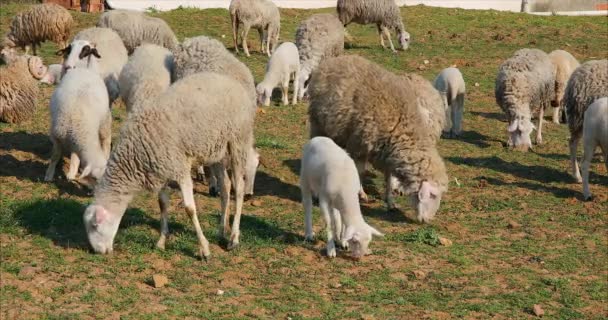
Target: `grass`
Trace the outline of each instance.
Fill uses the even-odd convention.
[[[529,153],[511,152],[504,147],[506,122],[492,95],[497,65],[519,48],[565,49],[582,61],[608,57],[607,17],[545,17],[490,11],[472,11],[414,6],[402,11],[413,40],[409,50],[395,54],[380,48],[375,26],[348,26],[354,42],[346,44],[346,52],[366,57],[395,72],[417,72],[430,80],[447,65],[458,64],[468,85],[463,138],[456,140],[441,140],[438,147],[447,165],[451,183],[435,222],[426,226],[413,223],[413,212],[404,198],[398,200],[402,208],[399,212],[386,212],[381,201],[382,177],[375,171],[364,177],[364,185],[373,201],[361,206],[367,221],[387,234],[372,242],[373,255],[354,262],[343,254],[332,260],[325,258],[322,221],[315,208],[314,225],[321,239],[312,244],[303,240],[303,216],[297,184],[301,151],[308,135],[306,105],[280,106],[277,99],[256,118],[256,143],[264,163],[256,177],[255,201],[244,204],[241,248],[227,253],[218,238],[219,200],[207,196],[207,187],[197,183],[195,196],[204,233],[211,242],[212,258],[207,264],[197,258],[196,236],[175,190],[171,197],[170,237],[164,253],[154,248],[160,229],[156,195],[144,192],[135,198],[121,223],[112,257],[89,254],[81,218],[84,206],[91,201],[90,192],[70,183],[60,174],[54,183],[41,182],[50,155],[48,102],[53,88],[44,85],[35,117],[19,125],[0,124],[0,319],[76,319],[99,318],[143,319],[221,318],[300,319],[525,319],[532,318],[532,305],[540,304],[550,319],[606,319],[608,315],[608,240],[607,236],[608,174],[598,159],[592,163],[591,188],[596,197],[593,202],[582,202],[581,186],[570,177],[567,150],[567,126],[546,123],[545,143]],[[229,21],[226,9],[199,10],[184,8],[166,12],[150,12],[168,22],[180,39],[204,34],[218,39],[232,50]],[[297,23],[313,13],[333,11],[282,9],[281,40],[292,41]],[[258,42],[251,36],[252,58],[238,57],[249,66],[258,82],[262,79],[267,58],[258,52]],[[0,7],[0,32],[6,32],[11,16],[28,5],[4,2]],[[98,15],[72,12],[79,30],[95,24]],[[44,43],[41,54],[46,63],[58,63],[55,44]],[[123,105],[113,108],[115,135],[126,116]],[[170,282],[164,288],[153,288],[151,279],[154,274],[166,275]],[[451,239],[454,245],[447,247],[439,244],[439,236]],[[508,228],[511,221],[520,225]]]

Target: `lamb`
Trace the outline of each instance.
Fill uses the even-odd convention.
[[[41,42],[48,40],[55,42],[60,48],[64,48],[70,36],[72,27],[74,23],[73,19],[69,12],[64,8],[56,4],[48,3],[31,6],[27,11],[21,12],[14,16],[11,22],[10,30],[4,39],[3,47],[10,47],[8,48],[21,47],[28,55],[30,46],[32,47],[34,55],[37,55],[37,47],[40,47]]]
[[[230,178],[235,183],[236,210],[228,249],[239,245],[241,215],[243,202],[243,171],[248,149],[253,144],[253,125],[255,109],[250,98],[238,81],[217,73],[206,72],[188,76],[176,82],[158,98],[154,108],[140,108],[130,115],[121,129],[119,141],[113,149],[105,172],[95,189],[93,203],[86,208],[83,218],[89,241],[95,252],[111,254],[118,227],[128,205],[138,190],[144,189],[158,191],[161,211],[161,235],[156,247],[164,249],[168,230],[168,214],[169,200],[165,187],[169,181],[176,181],[181,189],[184,205],[194,225],[199,242],[199,252],[204,259],[210,256],[209,244],[203,233],[199,223],[193,193],[193,184],[191,176],[191,167],[200,163],[218,163],[229,155],[232,177],[222,177],[222,213],[221,226],[225,235],[230,232],[227,203],[230,199]]]
[[[360,24],[376,24],[380,38],[380,42],[383,48],[386,48],[384,40],[384,36],[388,39],[391,50],[396,53],[390,34],[391,29],[397,32],[400,45],[404,51],[408,48],[410,40],[410,34],[405,30],[400,11],[394,0],[376,0],[372,1],[366,0],[337,0],[337,11],[340,20],[345,27],[352,22]]]
[[[573,72],[580,64],[575,57],[574,57],[569,53],[563,50],[554,50],[548,55],[556,69],[555,82],[555,96],[551,104],[553,108],[553,117],[552,119],[554,123],[559,124],[560,122],[560,114],[566,115],[563,112],[563,101],[564,93],[568,80]]]
[[[121,90],[121,96],[126,106],[127,112],[131,113],[135,106],[139,106],[159,95],[169,87],[171,83],[171,75],[173,71],[173,56],[171,52],[165,48],[152,44],[144,44],[135,50],[122,70],[119,77],[119,86]]]
[[[596,147],[599,145],[602,150],[604,161],[608,171],[608,97],[604,97],[597,100],[589,106],[585,112],[583,123],[583,137],[584,153],[581,166],[582,168],[583,192],[585,200],[590,200],[592,195],[589,189],[589,170]]]
[[[450,137],[456,137],[461,135],[462,131],[462,119],[464,108],[464,100],[466,91],[464,79],[460,71],[454,67],[450,67],[442,70],[434,81],[434,86],[440,93],[444,101],[444,104],[446,108],[446,125],[443,131],[445,136]]]
[[[542,144],[542,126],[544,114],[544,110],[554,98],[555,73],[553,65],[548,55],[539,49],[520,49],[500,66],[496,81],[495,90],[496,102],[507,115],[509,123],[508,130],[509,135],[508,144],[516,149],[527,151],[531,146],[530,134],[535,128],[531,121],[532,113],[538,113],[538,130],[536,136],[536,144]]]
[[[122,41],[116,32],[107,28],[97,28],[95,27],[81,30],[74,38],[72,44],[57,53],[62,54],[64,58],[63,64],[64,72],[69,69],[86,66],[86,60],[80,57],[87,52],[80,51],[88,45],[84,42],[79,42],[84,46],[80,47],[75,47],[73,43],[78,40],[83,40],[88,42],[89,47],[94,44],[99,54],[102,58],[98,61],[98,71],[104,81],[108,91],[110,105],[118,98],[120,93],[118,79],[123,66],[127,63],[128,58],[127,51]]]
[[[155,44],[166,48],[170,50],[174,50],[178,43],[177,39],[173,32],[166,22],[159,18],[148,16],[141,12],[126,10],[112,10],[104,13],[100,16],[97,27],[109,28],[115,31],[121,38],[127,50],[129,55],[133,53],[137,47],[145,43]]]
[[[248,33],[251,27],[256,28],[259,32],[261,43],[261,52],[270,56],[276,47],[278,41],[280,30],[280,13],[278,8],[273,2],[266,0],[232,0],[229,6],[229,10],[232,24],[233,38],[235,50],[238,54],[238,45],[239,25],[243,23],[243,29],[241,34],[242,48],[248,58],[250,56],[247,44],[247,39]]]
[[[304,147],[300,175],[300,185],[305,216],[306,239],[311,241],[314,237],[312,226],[312,198],[313,194],[318,197],[321,211],[326,224],[327,238],[327,257],[336,257],[335,240],[340,241],[343,247],[347,246],[351,248],[353,257],[358,258],[371,253],[368,247],[373,235],[378,236],[384,235],[366,223],[362,216],[357,195],[360,185],[358,173],[354,162],[347,153],[327,137],[313,137]]]
[[[45,177],[45,181],[53,181],[56,166],[65,152],[70,153],[70,166],[66,177],[69,181],[75,179],[81,162],[84,169],[79,179],[85,183],[89,177],[95,180],[101,178],[110,154],[112,114],[108,107],[109,99],[103,80],[97,71],[97,59],[101,57],[94,47],[89,47],[89,50],[83,49],[82,58],[87,60],[87,67],[78,68],[68,71],[53,93],[50,103],[51,119],[50,139],[54,145],[50,161]],[[78,40],[72,43],[76,47],[80,41]]]
[[[58,84],[61,80],[63,69],[63,65],[59,64],[52,64],[47,67],[47,68],[46,72],[39,81],[42,83],[50,84],[51,85]]]
[[[298,82],[299,86],[298,93],[298,99],[302,100],[306,93],[309,80],[312,73],[323,59],[340,55],[344,50],[344,28],[341,22],[335,15],[329,14],[313,14],[298,26],[295,37],[300,59],[300,76]]]
[[[403,78],[389,72],[369,61],[357,56],[345,56],[325,59],[313,74],[310,85],[310,105],[309,109],[310,137],[327,136],[345,149],[359,164],[368,162],[385,174],[386,187],[390,185],[390,176],[397,178],[416,209],[418,221],[427,222],[433,219],[439,207],[442,195],[447,191],[448,179],[445,166],[436,148],[438,138],[437,127],[429,126],[429,110],[444,110],[441,99],[436,89],[434,99],[418,96],[423,91],[403,81]],[[434,100],[435,108],[422,107],[421,100],[427,103]],[[389,208],[394,205],[388,202]],[[388,194],[391,188],[386,188]]]
[[[300,64],[298,50],[295,44],[290,42],[285,42],[280,45],[272,56],[267,65],[266,69],[266,73],[263,81],[257,85],[256,89],[258,97],[258,103],[266,106],[270,106],[270,99],[274,88],[280,84],[282,92],[282,101],[283,105],[289,104],[288,97],[288,86],[292,75],[294,76],[292,105],[297,103],[297,95]]]
[[[42,60],[38,57],[25,55],[19,56],[6,57],[7,66],[0,67],[0,121],[10,123],[19,123],[29,118],[33,115],[36,105],[39,92],[39,88],[36,79],[40,79],[44,74],[46,70]]]
[[[581,137],[583,130],[583,125],[586,109],[590,105],[597,99],[608,96],[608,60],[593,60],[585,62],[573,72],[567,84],[564,96],[564,103],[570,134],[569,144],[571,165],[574,177],[579,184],[582,181],[576,157],[578,143]]]

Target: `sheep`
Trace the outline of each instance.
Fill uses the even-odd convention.
[[[157,248],[164,249],[168,230],[168,214],[169,200],[166,188],[168,182],[175,181],[180,187],[186,211],[190,216],[196,231],[199,243],[199,252],[206,260],[210,255],[209,244],[203,233],[199,223],[193,193],[193,184],[191,176],[191,167],[200,163],[218,163],[229,155],[231,160],[230,167],[232,174],[230,178],[221,176],[222,194],[222,215],[221,224],[224,236],[230,232],[228,208],[230,197],[230,179],[234,182],[236,193],[236,210],[228,249],[238,246],[240,234],[239,228],[243,202],[243,171],[248,149],[252,144],[255,109],[243,86],[232,78],[212,72],[206,72],[188,76],[176,82],[156,99],[154,108],[141,108],[132,113],[122,126],[118,142],[113,149],[105,172],[95,189],[93,203],[88,206],[84,213],[83,218],[89,242],[96,253],[112,253],[115,236],[120,222],[128,205],[138,190],[144,189],[158,191],[161,211],[161,235],[157,243]]]
[[[559,124],[560,122],[560,114],[565,115],[563,112],[563,98],[566,85],[572,73],[580,64],[575,57],[574,57],[569,53],[563,50],[554,50],[548,55],[556,69],[555,82],[555,96],[551,103],[553,110],[553,115],[552,119],[554,123]]]
[[[122,70],[119,77],[119,85],[122,99],[125,103],[127,112],[131,113],[135,106],[145,105],[145,102],[156,97],[169,87],[171,83],[171,75],[173,71],[173,56],[171,52],[165,48],[152,44],[143,44],[135,50]]]
[[[245,198],[250,197],[254,195],[254,185],[256,172],[258,167],[260,163],[260,155],[256,148],[252,146],[248,152],[247,159],[244,170],[245,174],[245,188],[244,186]],[[212,196],[217,196],[221,193],[218,185],[219,181],[219,174],[211,170],[209,185],[209,194]],[[227,158],[222,161],[224,167],[228,168],[231,160]],[[198,172],[204,174],[203,167],[200,167]]]
[[[357,169],[354,162],[347,153],[327,137],[314,137],[304,146],[299,181],[302,197],[302,201],[305,213],[305,231],[307,240],[313,240],[314,236],[312,225],[312,198],[313,194],[318,197],[321,211],[326,224],[327,238],[326,250],[328,257],[336,257],[335,240],[339,240],[343,247],[351,248],[353,257],[358,258],[371,253],[368,248],[373,236],[382,236],[384,235],[366,223],[362,216],[357,196],[360,185]]]
[[[417,211],[417,219],[422,222],[428,222],[433,219],[439,207],[442,196],[447,190],[448,180],[445,166],[436,148],[439,124],[443,125],[444,119],[430,119],[429,115],[436,114],[428,110],[442,110],[439,114],[443,116],[443,104],[438,92],[432,88],[434,97],[422,97],[418,95],[428,90],[413,87],[418,81],[405,82],[403,77],[396,76],[368,60],[355,56],[345,56],[326,59],[319,65],[310,82],[310,105],[309,109],[310,137],[327,136],[344,148],[358,164],[369,162],[385,174],[387,201],[389,200],[391,174],[397,178]],[[434,100],[435,107],[424,106]],[[436,121],[437,125],[431,127],[431,121]],[[394,206],[389,202],[389,208]],[[427,81],[428,87],[432,87]]]
[[[577,160],[576,156],[578,143],[581,137],[583,129],[583,121],[586,109],[590,105],[599,98],[608,96],[608,60],[594,60],[588,61],[579,66],[572,74],[568,81],[564,95],[564,105],[568,123],[570,134],[569,146],[572,171],[572,175],[578,183],[582,182]]]
[[[63,65],[59,64],[52,64],[47,67],[47,68],[46,72],[39,81],[42,83],[50,84],[51,85],[58,84],[61,80],[63,68]]]
[[[101,178],[110,154],[112,114],[108,107],[109,99],[103,80],[96,69],[99,54],[93,46],[83,50],[82,58],[87,60],[87,67],[76,68],[67,72],[53,93],[50,102],[51,122],[50,137],[53,147],[51,158],[45,176],[45,181],[49,182],[53,180],[56,167],[65,152],[70,153],[70,166],[66,178],[70,180],[75,180],[81,161],[83,169],[79,180],[86,182],[89,177],[95,180]]]
[[[118,78],[123,67],[127,62],[128,58],[127,51],[122,41],[117,33],[111,29],[94,27],[80,31],[74,38],[72,44],[57,53],[64,56],[63,64],[64,74],[66,70],[86,65],[86,61],[79,56],[85,53],[80,50],[88,46],[90,47],[94,45],[99,54],[102,58],[98,62],[98,70],[106,85],[108,91],[110,105],[119,97],[120,93]],[[86,41],[87,43],[83,42],[79,42],[83,46],[77,47],[73,45],[76,40]]]
[[[290,79],[292,75],[294,76],[292,105],[297,103],[297,95],[300,64],[298,50],[295,44],[290,42],[285,42],[280,45],[269,60],[266,69],[266,73],[262,82],[258,84],[256,88],[258,99],[258,103],[266,106],[270,106],[270,99],[274,88],[280,84],[282,92],[282,101],[283,105],[289,104],[288,97],[288,88]]]
[[[405,30],[400,11],[394,0],[376,0],[372,1],[366,0],[337,0],[337,12],[340,20],[345,27],[352,22],[360,24],[376,24],[380,38],[380,42],[383,48],[386,48],[384,40],[384,36],[388,39],[391,50],[396,53],[390,34],[390,29],[397,31],[399,43],[404,51],[408,48],[410,40],[410,34]]]
[[[462,119],[464,108],[464,102],[466,90],[463,77],[460,71],[454,67],[450,67],[442,70],[434,81],[434,86],[440,93],[444,101],[444,104],[446,108],[446,125],[443,131],[445,136],[450,137],[456,137],[461,135],[462,131]]]
[[[19,123],[29,118],[33,115],[36,105],[39,92],[39,88],[36,79],[40,79],[47,70],[39,57],[25,55],[23,56],[14,56],[7,60],[8,65],[0,67],[0,121],[10,123]]]
[[[309,80],[311,74],[323,59],[340,55],[344,50],[344,28],[341,22],[335,15],[329,14],[313,14],[298,26],[295,37],[300,59],[300,76],[298,82],[299,86],[298,91],[298,99],[302,100],[306,93]]]
[[[137,47],[145,43],[155,44],[166,48],[173,51],[179,42],[171,29],[165,21],[159,18],[149,16],[141,12],[126,10],[112,10],[106,12],[101,15],[97,23],[97,27],[109,28],[115,31],[121,38],[127,50],[129,55],[133,53]]]
[[[589,169],[596,147],[599,145],[602,150],[605,164],[608,171],[608,97],[604,97],[597,100],[589,106],[585,112],[583,123],[583,137],[584,153],[581,166],[582,168],[583,192],[585,200],[590,200],[592,195],[589,189]]]
[[[73,19],[69,12],[60,5],[48,3],[31,6],[27,11],[21,12],[14,16],[11,22],[10,30],[4,39],[3,47],[10,47],[8,48],[21,47],[28,55],[30,46],[32,47],[34,55],[37,55],[37,47],[40,47],[41,42],[48,40],[55,42],[60,48],[64,48],[70,36],[72,27],[74,23]]]
[[[542,126],[545,109],[554,98],[555,70],[547,53],[537,49],[520,49],[510,58],[501,64],[495,83],[495,94],[496,102],[507,115],[509,124],[508,129],[509,136],[508,145],[525,152],[532,146],[530,135],[535,128],[531,121],[532,113],[538,113],[538,127],[536,137],[536,144],[542,144]]]
[[[278,8],[273,2],[266,0],[232,0],[229,6],[229,10],[232,26],[234,47],[236,52],[239,53],[238,46],[239,25],[243,23],[243,29],[241,34],[242,48],[248,58],[250,56],[247,44],[247,39],[248,33],[251,27],[256,28],[259,32],[261,43],[261,52],[266,53],[270,57],[277,45],[280,31],[280,13]]]

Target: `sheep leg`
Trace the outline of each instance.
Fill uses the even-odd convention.
[[[367,161],[365,160],[356,160],[355,163],[361,182],[360,190],[359,193],[359,197],[360,201],[364,202],[368,202],[368,197],[363,188],[362,184],[363,176],[366,170],[366,165]]]
[[[295,74],[293,84],[293,93],[292,104],[297,104],[298,91],[299,85],[299,71],[296,71]]]
[[[231,250],[239,246],[240,239],[240,223],[245,192],[244,187],[245,183],[244,178],[244,167],[241,159],[247,159],[247,150],[238,150],[232,145],[230,146],[231,152],[231,171],[235,192],[235,215],[233,220],[231,237],[227,249]]]
[[[250,57],[250,54],[248,48],[247,39],[250,28],[250,25],[245,23],[244,23],[241,37],[243,49],[247,57]]]
[[[235,46],[235,51],[238,55],[239,52],[238,45],[238,35],[239,23],[238,19],[236,15],[231,15],[233,36],[234,48]]]
[[[283,80],[281,89],[282,91],[282,104],[285,105],[289,105],[288,93],[289,87],[289,76],[288,76]]]
[[[180,188],[182,193],[183,201],[186,211],[190,216],[196,232],[199,242],[199,250],[201,257],[207,260],[210,255],[209,242],[205,237],[202,230],[198,219],[194,197],[193,192],[193,184],[192,179],[189,172],[187,172],[179,183]]]
[[[394,47],[391,37],[390,32],[387,27],[384,27],[383,25],[382,29],[383,33],[386,37],[388,40],[390,47],[393,52],[397,52]]]
[[[542,105],[539,111],[538,122],[538,128],[536,136],[536,144],[538,145],[542,144],[542,127],[544,115],[544,108]]]
[[[384,173],[385,179],[385,198],[387,207],[389,210],[398,209],[398,206],[394,201],[391,185],[391,173],[387,171],[387,172]]]
[[[80,163],[80,159],[77,154],[78,153],[73,152],[71,153],[69,169],[67,174],[66,177],[68,180],[74,180],[76,177]]]
[[[219,232],[222,237],[225,238],[231,233],[229,221],[230,217],[230,211],[229,207],[231,183],[227,173],[222,163],[218,163],[211,166],[212,172],[212,178],[214,175],[216,179],[220,188],[221,209],[220,228]]]
[[[220,185],[218,180],[218,174],[221,175],[221,173],[213,171],[212,169],[211,174],[209,180],[209,195],[213,197],[217,197],[220,194],[218,185],[219,186]],[[204,168],[203,171],[204,173]]]
[[[584,200],[590,200],[592,197],[589,187],[589,171],[592,159],[596,148],[593,141],[587,141],[583,140],[584,147],[583,156],[581,164],[582,174],[583,190]]]
[[[380,24],[377,24],[378,33],[380,38],[380,43],[382,47],[386,49],[386,46],[384,41],[383,32],[382,28]]]
[[[308,242],[314,240],[315,234],[313,230],[312,223],[312,206],[313,208],[312,194],[310,188],[305,183],[301,185],[301,190],[302,202],[304,210],[305,218],[305,238]]]
[[[456,103],[453,109],[452,110],[452,133],[456,136],[460,136],[462,133],[462,121],[464,109],[464,94],[459,94],[456,98]]]
[[[345,250],[348,249],[348,243],[344,238],[345,226],[342,222],[340,211],[334,208],[333,208],[332,212],[333,216],[334,226],[334,234],[339,243],[341,248]]]
[[[331,215],[332,209],[328,200],[324,195],[320,194],[319,197],[319,206],[326,225],[327,242],[326,246],[327,256],[331,258],[336,256],[336,251],[335,247],[333,227],[334,223]]]
[[[161,227],[159,240],[157,242],[156,246],[158,249],[165,250],[165,243],[169,233],[168,224],[168,209],[170,204],[169,199],[166,188],[162,188],[158,194],[158,201],[161,213]]]
[[[53,146],[51,158],[45,176],[45,181],[49,182],[53,180],[54,175],[56,167],[61,158],[62,154],[61,146],[60,146],[59,142],[53,139],[51,139],[53,144]]]
[[[29,45],[25,45],[25,55],[28,55],[30,50],[30,45],[28,44]]]
[[[266,46],[267,40],[265,37],[265,30],[262,28],[257,28],[258,34],[259,34],[260,42],[261,53],[266,53]]]
[[[559,99],[556,103],[556,107],[553,108],[553,112],[552,119],[553,123],[558,124],[560,124],[560,115],[562,108],[562,101],[560,100]]]
[[[441,94],[443,101],[444,105],[445,117],[446,119],[444,127],[442,130],[442,136],[448,138],[452,137],[451,136],[451,132],[453,125],[453,118],[454,118],[452,114],[453,110],[452,106],[450,106],[447,97],[447,93],[443,92]]]
[[[577,160],[577,146],[579,142],[580,138],[580,134],[575,135],[573,134],[570,138],[569,144],[570,152],[570,157],[572,170],[572,174],[576,181],[576,182],[581,183],[582,181]]]

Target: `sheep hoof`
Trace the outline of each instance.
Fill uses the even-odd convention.
[[[314,242],[315,240],[315,233],[313,233],[311,234],[305,235],[305,241],[310,242]]]
[[[218,197],[219,195],[218,189],[217,191],[216,188],[212,187],[210,188],[209,189],[209,195],[212,197]]]
[[[207,263],[210,262],[210,254],[208,254],[206,255],[201,252],[201,257],[202,261],[207,262]]]
[[[230,241],[230,242],[227,247],[227,250],[230,251],[231,251],[239,247],[239,242]]]
[[[327,254],[327,255],[329,258],[333,258],[336,257],[336,252],[335,245],[333,243],[329,243],[326,248]]]
[[[584,195],[584,201],[591,201],[593,200],[593,196],[590,194],[586,195]]]

